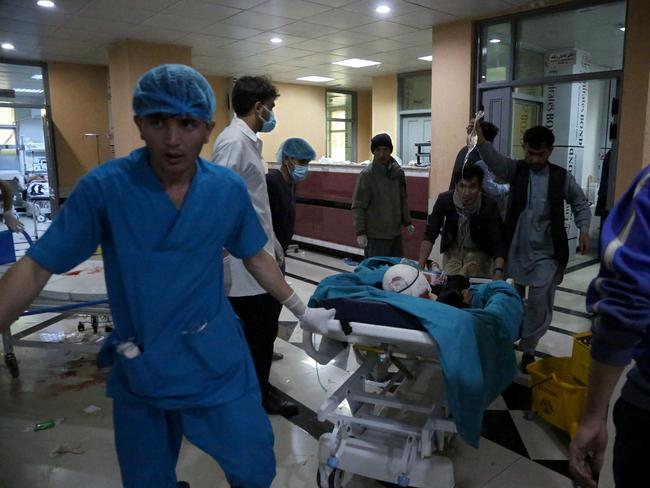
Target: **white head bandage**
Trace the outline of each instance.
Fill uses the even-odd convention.
[[[382,282],[382,287],[384,290],[417,297],[423,296],[427,296],[431,289],[429,283],[424,275],[419,270],[412,266],[404,264],[397,264],[389,268],[385,273]]]

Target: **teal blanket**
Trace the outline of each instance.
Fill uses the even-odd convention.
[[[311,297],[309,306],[316,307],[320,300],[340,298],[360,298],[388,303],[417,317],[439,345],[440,358],[446,386],[449,406],[461,437],[472,446],[478,447],[484,410],[509,386],[517,373],[517,364],[512,342],[517,339],[523,315],[523,304],[516,290],[506,282],[496,281],[488,284],[472,286],[473,300],[471,308],[459,309],[430,300],[386,292],[372,285],[381,284],[384,272],[391,265],[400,262],[399,258],[370,258],[365,260],[351,273],[338,274],[324,279]]]

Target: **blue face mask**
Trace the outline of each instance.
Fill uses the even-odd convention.
[[[263,106],[269,114],[268,120],[265,119],[260,115],[257,116],[262,120],[263,124],[259,132],[271,132],[275,128],[276,124],[276,119],[273,111],[269,110],[264,104]]]
[[[300,181],[304,180],[307,176],[308,172],[308,167],[306,166],[298,165],[294,165],[294,166],[290,171],[291,178],[295,181]]]

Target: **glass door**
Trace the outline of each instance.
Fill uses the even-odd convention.
[[[56,170],[47,115],[43,68],[40,64],[0,63],[0,178],[8,181],[14,190],[14,207],[19,213],[20,219],[27,219],[26,228],[34,237],[38,237],[49,224],[50,219],[57,202],[54,190],[56,186]],[[33,227],[29,221],[33,219]]]

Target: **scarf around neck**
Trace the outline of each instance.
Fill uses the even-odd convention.
[[[458,217],[458,227],[457,238],[458,246],[461,250],[471,238],[470,233],[470,219],[480,211],[482,195],[480,193],[476,200],[470,205],[467,206],[463,205],[460,194],[454,189],[453,197],[453,201]]]

